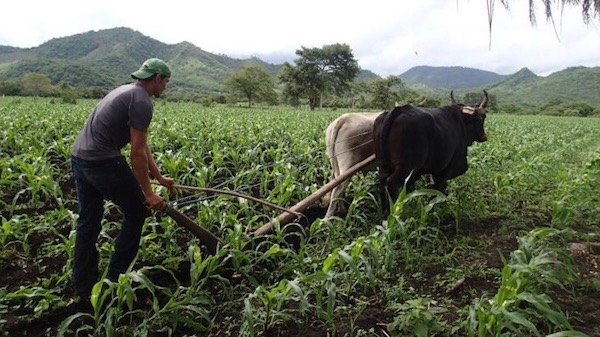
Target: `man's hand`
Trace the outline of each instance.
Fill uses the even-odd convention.
[[[163,198],[158,195],[155,193],[150,193],[146,195],[145,199],[145,203],[148,208],[157,211],[161,211],[165,208],[166,204]]]
[[[172,190],[174,185],[175,185],[175,180],[171,178],[167,177],[160,175],[162,176],[157,177],[157,181],[163,186],[167,187],[169,190],[170,191]]]

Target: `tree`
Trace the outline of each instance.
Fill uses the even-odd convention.
[[[60,82],[58,94],[62,97],[62,102],[68,104],[76,104],[77,92],[72,88],[65,82],[62,82],[61,84]]]
[[[88,98],[99,99],[103,97],[109,93],[106,89],[96,86],[90,86],[92,87],[87,87],[79,88],[79,92],[80,92],[79,96],[84,98]]]
[[[21,86],[19,82],[10,80],[8,81],[0,81],[0,95],[15,96],[20,95],[21,93]]]
[[[336,107],[341,108],[370,108],[371,95],[369,87],[369,83],[364,81],[360,81],[355,79],[349,83],[349,89],[343,94],[338,96],[331,101],[333,102],[328,102],[328,106]]]
[[[592,115],[595,108],[586,103],[580,102],[582,103],[571,103],[569,104],[565,103],[561,103],[554,105],[547,105],[540,109],[542,114],[560,116],[571,116],[586,117]]]
[[[447,104],[443,104],[441,100],[439,98],[435,97],[421,96],[417,96],[419,97],[415,97],[412,99],[412,103],[418,106],[425,107],[439,107]]]
[[[248,106],[250,107],[254,101],[258,101],[263,100],[273,102],[274,98],[276,99],[275,84],[273,77],[263,66],[256,64],[249,64],[244,66],[227,78],[224,83],[225,87],[229,88],[234,94],[238,94],[244,96],[248,101]]]
[[[24,93],[35,97],[37,96],[50,94],[52,90],[52,86],[50,78],[46,75],[39,73],[32,72],[25,75],[25,76],[21,83]]]
[[[280,71],[279,77],[280,81],[284,83],[283,95],[290,104],[296,107],[300,105],[301,98],[306,98],[308,99],[311,110],[316,106],[320,96],[320,91],[323,86],[314,67],[305,69],[303,71],[297,66],[296,68],[286,61]]]
[[[399,76],[391,75],[384,79],[377,79],[373,80],[370,84],[372,95],[372,101],[371,105],[376,108],[383,109],[392,109],[399,97],[398,93],[394,92],[391,87],[399,85],[402,86],[403,82]]]
[[[334,44],[332,45],[326,45],[321,48],[309,48],[303,47],[295,53],[300,57],[295,60],[295,66],[285,62],[279,75],[280,80],[285,84],[284,91],[284,95],[290,99],[293,103],[299,103],[300,99],[304,98],[308,99],[310,109],[313,110],[318,106],[322,107],[323,96],[328,93],[338,94],[342,94],[350,88],[350,83],[359,71],[359,67],[349,46],[345,44]]]

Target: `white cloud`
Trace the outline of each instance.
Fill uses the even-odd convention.
[[[570,7],[565,9],[561,20],[557,19],[556,25],[560,39],[556,36],[552,25],[546,22],[542,12],[538,10],[538,24],[535,28],[529,24],[527,1],[512,1],[510,14],[498,2],[495,8],[490,50],[486,2],[465,0],[451,1],[430,0],[397,2],[382,0],[361,1],[341,0],[290,2],[271,0],[224,0],[193,3],[181,0],[162,1],[70,0],[38,1],[21,0],[7,2],[3,7],[3,18],[0,22],[0,44],[22,47],[34,47],[50,39],[96,30],[117,27],[129,27],[160,41],[171,44],[188,41],[209,52],[238,57],[270,55],[268,61],[281,63],[285,54],[291,62],[295,57],[295,51],[301,47],[321,47],[328,44],[343,43],[350,45],[360,66],[383,76],[398,75],[416,65],[449,66],[454,65],[478,68],[505,74],[513,73],[525,66],[542,75],[571,66],[600,66],[600,33],[597,24],[583,25],[580,8]]]

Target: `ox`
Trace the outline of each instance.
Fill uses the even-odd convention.
[[[383,112],[368,113],[370,112],[363,112],[359,113],[347,113],[342,115],[333,121],[326,129],[326,152],[331,164],[333,179],[339,176],[356,164],[367,158],[374,153],[373,140],[372,135],[374,120]],[[340,209],[340,198],[345,188],[348,184],[350,180],[346,180],[332,190],[329,199],[329,205],[325,217],[330,217]],[[361,171],[363,172],[374,171],[377,167],[375,162]]]
[[[484,128],[485,110],[488,100],[488,93],[484,90],[484,97],[481,103],[473,107],[457,104],[451,92],[452,105],[436,108],[424,108],[408,105],[394,108],[379,115],[374,122],[373,132],[376,160],[379,166],[380,196],[385,213],[388,213],[387,192],[394,200],[402,184],[405,184],[407,191],[412,191],[416,180],[423,174],[431,174],[434,188],[446,194],[447,181],[463,174],[467,171],[467,148],[474,142],[484,142],[487,138]]]
[[[384,112],[358,112],[354,113],[346,113],[337,118],[327,127],[325,136],[326,146],[326,152],[331,164],[332,174],[332,180],[343,174],[356,164],[366,159],[374,153],[373,139],[372,135],[374,120]],[[330,217],[342,209],[341,197],[345,188],[348,184],[350,180],[345,180],[333,189],[329,196],[329,205],[325,217]],[[361,172],[366,173],[377,169],[376,162],[364,168]],[[424,99],[419,105],[426,104]]]

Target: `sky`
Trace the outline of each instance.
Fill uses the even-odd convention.
[[[507,76],[525,67],[542,77],[572,66],[600,67],[600,19],[594,19],[587,25],[583,22],[580,7],[555,8],[555,25],[546,20],[539,1],[534,1],[537,5],[537,25],[533,26],[529,21],[528,0],[512,0],[509,12],[496,0],[493,9],[492,31],[490,40],[487,0],[308,0],[298,1],[274,0],[229,0],[207,1],[171,0],[165,1],[145,0],[17,0],[4,2],[0,30],[0,45],[28,48],[38,46],[51,39],[87,32],[118,27],[127,27],[169,45],[187,41],[208,52],[238,58],[257,57],[271,63],[293,62],[297,57],[295,51],[303,47],[316,48],[338,43],[348,45],[360,67],[382,76],[399,75],[415,66],[461,66],[490,71]]]

